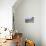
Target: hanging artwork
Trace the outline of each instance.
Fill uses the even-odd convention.
[[[34,23],[34,17],[28,16],[29,17],[25,17],[25,23]]]

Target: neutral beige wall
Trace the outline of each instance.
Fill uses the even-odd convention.
[[[41,0],[23,0],[23,1],[15,10],[14,8],[15,12],[14,10],[15,22],[15,28],[19,31],[17,32],[22,32],[23,33],[25,38],[27,37],[28,39],[32,39],[36,42],[37,46],[40,46],[41,40],[40,42],[41,38],[41,33],[40,35],[41,31]],[[34,18],[34,23],[25,23],[25,17],[27,17],[28,16],[33,16]]]

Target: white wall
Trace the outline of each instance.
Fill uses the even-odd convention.
[[[46,46],[46,0],[42,0],[41,3],[41,34],[42,42],[42,46]]]
[[[30,0],[31,2],[30,2],[29,1],[27,2],[26,1],[19,7],[18,10],[16,10],[18,12],[18,14],[15,12],[16,14],[15,14],[17,16],[17,18],[15,17],[15,18],[17,21],[16,21],[16,27],[20,32],[23,32],[25,36],[28,36],[25,33],[27,33],[31,35],[31,39],[34,38],[35,41],[37,41],[37,38],[40,39],[39,33],[40,33],[40,24],[39,24],[40,19],[41,19],[41,23],[43,23],[41,25],[42,28],[41,28],[42,30],[41,30],[41,35],[42,37],[41,38],[42,38],[42,46],[46,46],[46,36],[45,36],[46,35],[46,0],[41,0],[42,2],[41,3],[42,5],[41,6],[43,7],[41,9],[42,11],[41,17],[40,17],[40,2],[39,2],[40,0]],[[0,0],[0,26],[3,26],[4,27],[12,28],[12,7],[14,3],[16,2],[16,0]],[[27,24],[24,22],[24,18],[25,16],[30,16],[31,15],[31,16],[35,16],[35,19],[36,20],[34,24],[32,23],[31,24],[29,23],[29,24]],[[37,36],[36,33],[39,32]],[[20,19],[20,17],[22,18]],[[20,8],[20,7],[22,7]],[[30,8],[28,9],[28,8]],[[23,11],[21,12],[21,11]],[[36,11],[34,12],[34,11]],[[27,12],[25,13],[25,12]],[[39,19],[39,18],[41,18]],[[21,19],[23,19],[21,20]],[[22,25],[20,26],[20,25]],[[26,3],[25,3],[26,2]],[[29,4],[30,4],[30,5]],[[20,9],[20,10],[19,10]],[[18,20],[17,19],[18,19]],[[35,26],[36,25],[36,26]],[[38,31],[39,30],[39,31]],[[34,33],[33,33],[34,32]],[[39,38],[38,38],[39,37]]]
[[[36,46],[42,46],[40,45],[41,43],[41,0],[23,0],[23,2],[19,5],[18,5],[17,9],[16,7],[14,8],[15,12],[14,11],[15,21],[15,27],[18,31],[23,33],[25,38],[28,37],[26,38],[31,39],[35,41],[36,42]],[[25,23],[25,18],[23,18],[28,16],[33,16],[34,18],[34,23]],[[15,5],[14,4],[14,6],[15,6]],[[16,9],[15,10],[15,8],[16,8]]]
[[[10,29],[12,28],[12,8],[13,4],[17,1],[15,0],[0,0],[0,27],[6,27]]]

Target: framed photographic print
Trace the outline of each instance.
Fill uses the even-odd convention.
[[[34,23],[34,17],[28,16],[29,17],[25,17],[25,23]]]

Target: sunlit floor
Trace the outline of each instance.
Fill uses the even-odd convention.
[[[15,39],[13,40],[6,40],[6,42],[2,43],[0,46],[16,46],[15,43]]]

